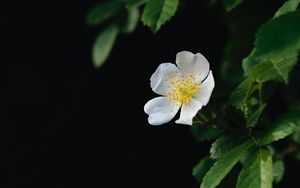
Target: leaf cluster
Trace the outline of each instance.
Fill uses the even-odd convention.
[[[147,26],[154,32],[157,32],[161,27],[164,24],[174,15],[177,9],[179,4],[179,0],[107,0],[94,6],[89,12],[87,16],[87,24],[91,26],[104,25],[102,30],[97,37],[94,43],[92,50],[92,60],[95,67],[98,68],[102,66],[109,56],[111,52],[118,35],[122,33],[128,34],[133,32],[136,28],[140,19]],[[140,7],[144,5],[144,8],[141,17],[140,14]]]
[[[226,86],[226,92],[222,91],[214,97],[218,108],[214,107],[207,110],[202,110],[197,116],[191,129],[194,136],[199,142],[210,141],[212,145],[208,156],[202,158],[193,170],[193,175],[200,184],[200,188],[214,188],[221,184],[223,179],[231,172],[235,166],[241,170],[237,176],[236,188],[271,188],[274,183],[279,183],[283,177],[285,169],[284,160],[287,154],[300,161],[300,105],[299,96],[295,95],[295,90],[299,89],[298,85],[289,81],[293,71],[299,62],[300,38],[300,10],[298,10],[300,0],[288,0],[275,12],[265,12],[261,15],[252,12],[252,8],[259,5],[249,1],[237,0],[221,0],[231,19],[229,23],[230,38],[224,50],[224,60],[220,70],[220,83]],[[100,25],[102,29],[96,39],[92,49],[92,57],[94,66],[100,68],[109,56],[117,39],[118,35],[133,33],[140,21],[155,33],[175,15],[180,5],[181,0],[106,0],[94,6],[87,15],[87,25],[96,26]],[[283,91],[286,95],[283,99],[287,102],[290,109],[275,118],[267,110],[274,104],[270,104],[271,98],[278,87],[288,88]],[[285,148],[278,147],[276,141],[284,142]],[[212,5],[221,2],[220,0],[207,0]],[[226,93],[230,87],[235,87],[231,93]],[[238,10],[247,6],[251,7],[243,11]],[[245,20],[244,16],[252,16],[250,20]],[[240,16],[238,12],[243,12],[248,15]],[[255,38],[254,46],[253,48],[251,38]],[[225,104],[224,96],[229,98]],[[221,99],[218,102],[218,95]]]
[[[220,115],[225,122],[205,122],[204,124],[199,115],[193,127],[210,127],[210,129],[218,129],[223,130],[222,135],[216,139],[213,136],[210,140],[212,144],[209,155],[200,160],[199,164],[194,168],[193,173],[197,181],[201,183],[200,188],[214,188],[221,184],[226,175],[232,170],[234,166],[238,166],[241,170],[237,178],[236,188],[270,188],[275,184],[280,182],[284,175],[285,167],[284,162],[285,156],[289,155],[299,160],[300,152],[300,109],[294,106],[299,102],[297,97],[290,97],[287,106],[291,104],[293,110],[288,110],[283,113],[284,109],[280,110],[281,114],[279,118],[274,118],[268,109],[269,103],[274,91],[278,91],[278,87],[289,87],[289,77],[299,61],[298,57],[300,49],[300,10],[297,10],[300,0],[288,0],[273,15],[268,21],[260,26],[256,32],[254,46],[249,55],[245,57],[239,65],[243,67],[244,75],[240,82],[232,92],[229,97],[225,111],[213,111],[216,115],[216,120]],[[235,48],[231,48],[229,52],[225,47],[225,56],[229,61],[225,62],[227,67],[231,61],[230,56],[226,56],[226,52],[232,53]],[[292,93],[299,88],[298,83],[285,93]],[[236,7],[242,1],[224,1],[231,2],[232,7]],[[275,142],[279,141],[283,143],[285,147],[280,146]],[[227,112],[232,106],[236,111]],[[194,134],[197,140],[202,140],[196,137],[202,134]],[[228,4],[227,8],[230,12],[232,8]],[[204,131],[203,136],[207,130],[202,128]],[[224,113],[228,118],[224,118]],[[197,129],[192,127],[192,131]],[[206,113],[201,112],[203,116]]]
[[[103,26],[102,30],[98,35],[93,45],[92,52],[92,58],[93,64],[96,68],[100,68],[108,58],[119,34],[130,34],[135,30],[138,24],[139,20],[146,26],[148,27],[155,33],[174,16],[178,9],[181,0],[104,0],[104,1],[95,5],[88,13],[86,21],[89,26],[96,26],[101,25]],[[224,6],[226,10],[230,11],[240,4],[244,0],[224,0]],[[143,9],[141,14],[141,8]]]

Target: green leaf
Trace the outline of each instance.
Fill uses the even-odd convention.
[[[300,11],[295,11],[283,15],[275,19],[273,19],[264,25],[260,28],[256,35],[255,47],[247,58],[244,59],[243,64],[244,72],[249,73],[251,69],[254,65],[263,62],[273,63],[276,67],[276,64],[285,61],[289,61],[287,59],[295,59],[295,57],[291,57],[291,54],[297,56],[298,52],[300,48],[300,26],[299,22],[300,18]],[[286,82],[286,75],[282,75],[283,78]]]
[[[252,80],[247,78],[242,82],[241,82],[239,86],[233,91],[229,99],[229,103],[241,110],[243,111],[246,116],[247,116],[248,112],[248,106],[247,102],[249,97],[257,88],[257,85],[256,87],[252,86],[254,85]]]
[[[274,141],[276,141],[285,137],[291,134],[296,131],[299,131],[300,129],[300,111],[295,111],[287,113],[284,115],[272,125],[263,132],[258,141],[259,145],[266,145]]]
[[[234,166],[243,156],[247,150],[252,144],[252,141],[248,141],[243,144],[233,149],[229,152],[225,154],[217,161],[214,164],[206,174],[203,179],[203,181],[200,187],[201,188],[215,188],[223,179],[230,171]]]
[[[292,52],[276,60],[274,59],[255,64],[247,69],[252,69],[248,71],[248,78],[245,79],[232,93],[228,102],[241,110],[247,115],[248,113],[248,106],[247,104],[249,96],[258,88],[253,86],[257,83],[264,83],[271,80],[284,82],[288,84],[288,77],[290,72],[297,62],[297,52]],[[248,67],[251,64],[247,64]],[[252,59],[252,57],[249,58]],[[299,40],[300,42],[300,37]]]
[[[291,137],[291,138],[295,143],[300,144],[300,131],[296,131],[298,132],[293,133]]]
[[[258,64],[259,62],[256,61],[255,58],[254,58],[249,55],[249,56],[243,59],[242,66],[245,73],[248,74],[251,69],[254,65]]]
[[[209,127],[210,126],[206,126],[194,124],[191,128],[192,133],[196,140],[200,142],[214,140],[218,138],[224,132],[221,129]]]
[[[228,11],[230,11],[237,7],[239,4],[243,2],[243,0],[225,0],[223,1],[226,11],[230,12]]]
[[[119,28],[115,25],[111,25],[99,34],[93,46],[92,53],[93,63],[96,68],[99,68],[105,62],[109,55],[111,51],[118,34],[119,30]]]
[[[203,178],[207,172],[211,167],[214,163],[214,161],[208,157],[205,157],[201,159],[197,165],[193,168],[193,172],[192,173],[196,180],[200,183],[201,183]]]
[[[260,106],[247,120],[247,127],[254,127],[258,122],[266,106],[266,104],[264,104]]]
[[[103,23],[104,22],[116,15],[121,9],[123,5],[123,3],[119,0],[110,0],[103,3],[101,3],[92,8],[89,12],[87,16],[87,24],[92,26]]]
[[[238,146],[240,144],[241,140],[239,140],[233,135],[223,135],[223,136],[219,138],[213,143],[211,148],[210,151],[210,157],[213,159],[218,159],[222,156],[230,151],[234,148]]]
[[[262,149],[259,149],[247,162],[241,172],[238,178],[237,187],[238,188],[272,188],[273,173],[272,158],[271,154],[266,150]]]
[[[229,100],[230,103],[239,109],[241,109],[246,115],[248,111],[247,101],[249,97],[258,87],[252,87],[257,83],[264,83],[273,80],[288,83],[288,77],[290,72],[297,62],[297,53],[291,53],[280,59],[276,60],[271,60],[259,63],[252,66],[248,72],[248,78],[245,79],[232,93]],[[249,66],[249,64],[246,65]]]
[[[245,166],[245,165],[249,160],[250,159],[254,156],[252,155],[257,152],[258,149],[255,144],[252,148],[251,146],[244,155],[242,159],[240,161],[243,166]]]
[[[125,22],[121,27],[121,31],[124,33],[130,33],[134,31],[137,25],[139,20],[140,12],[138,8],[137,7],[133,7],[133,8],[128,9],[127,17]]]
[[[146,3],[148,0],[122,0],[127,6],[128,8],[137,7],[141,5]]]
[[[300,2],[300,0],[289,0],[285,2],[279,9],[276,13],[275,12],[274,18],[278,17],[289,12],[292,12],[296,10]]]
[[[288,83],[288,79],[289,73],[297,62],[297,55],[296,53],[292,53],[287,56],[286,56],[279,60],[274,61],[272,60],[259,63],[253,66],[253,67],[249,73],[249,78],[258,83],[263,83],[272,80],[282,81],[283,82]]]
[[[180,0],[150,0],[147,4],[145,8],[142,16],[142,20],[144,24],[150,27],[153,32],[157,32],[163,24],[165,24],[175,13],[178,7],[179,1]]]
[[[275,183],[279,183],[282,179],[285,171],[285,166],[283,161],[282,160],[278,160],[274,162],[273,167],[273,179]]]

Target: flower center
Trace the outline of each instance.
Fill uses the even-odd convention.
[[[168,95],[172,101],[177,102],[184,103],[182,104],[187,104],[194,95],[199,92],[200,89],[199,84],[196,83],[195,78],[193,75],[190,75],[186,77],[182,76],[178,76],[175,78],[169,81],[167,81],[167,85],[168,84],[170,89],[171,89],[168,93]]]

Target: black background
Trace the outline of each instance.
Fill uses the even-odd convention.
[[[212,70],[217,70],[222,58],[222,52],[228,34],[226,26],[218,18],[219,11],[223,11],[221,7],[210,9],[203,3],[187,2],[174,18],[155,35],[141,23],[132,35],[120,35],[109,59],[100,70],[95,70],[92,65],[90,54],[92,44],[101,27],[90,28],[85,25],[86,11],[98,1],[86,0],[88,1],[12,1],[3,6],[1,40],[2,45],[1,92],[1,151],[1,187],[76,187],[142,187],[146,188],[179,187],[199,187],[191,175],[192,169],[199,159],[208,153],[209,143],[198,144],[191,135],[189,127],[172,123],[158,127],[148,126],[146,114],[142,111],[144,104],[156,95],[152,92],[149,83],[149,78],[159,64],[165,62],[174,62],[176,53],[183,50],[202,53],[210,61]],[[297,173],[292,172],[300,168],[300,164],[289,159],[287,165],[287,172],[281,187],[299,187],[296,182]]]

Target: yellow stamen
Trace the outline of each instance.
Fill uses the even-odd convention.
[[[199,92],[200,89],[199,84],[196,83],[195,78],[193,75],[190,75],[186,76],[178,76],[170,80],[166,80],[167,85],[169,86],[170,90],[168,93],[168,95],[173,102],[179,102],[183,104],[187,104],[194,95]]]

